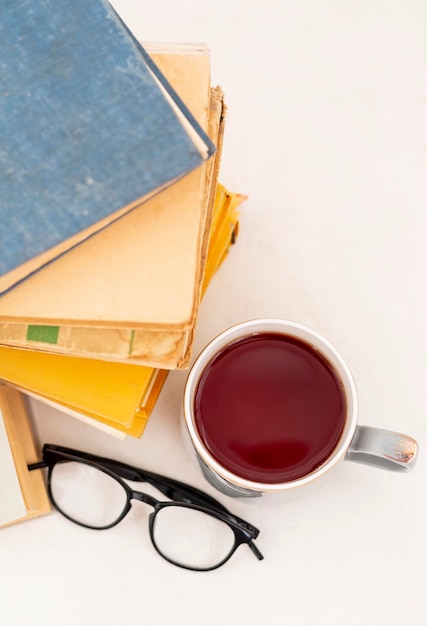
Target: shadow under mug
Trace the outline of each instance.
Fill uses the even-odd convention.
[[[342,460],[356,461],[390,470],[407,471],[414,466],[417,456],[417,443],[413,438],[391,431],[358,424],[358,404],[356,388],[351,372],[340,354],[330,342],[314,330],[297,323],[279,319],[254,319],[236,325],[222,332],[205,347],[192,365],[185,385],[183,410],[185,427],[204,477],[217,489],[230,496],[259,496],[269,493],[284,492],[312,483],[326,474]]]

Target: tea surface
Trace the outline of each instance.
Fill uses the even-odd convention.
[[[229,471],[245,479],[263,483],[276,483],[294,480],[310,473],[327,460],[338,442],[345,422],[346,404],[341,382],[331,364],[308,345],[297,339],[274,333],[259,333],[236,341],[217,354],[201,375],[195,394],[194,409],[196,427],[205,446],[216,460]]]

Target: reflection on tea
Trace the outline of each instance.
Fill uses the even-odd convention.
[[[343,429],[346,415],[345,397],[340,380],[331,364],[312,347],[300,340],[277,333],[263,332],[247,336],[230,344],[216,355],[202,373],[195,392],[194,405],[195,424],[203,443],[212,456],[227,470],[244,479],[264,483],[279,483],[295,480],[309,474],[326,461],[336,447]]]

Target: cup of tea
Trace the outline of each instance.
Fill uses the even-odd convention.
[[[278,319],[255,319],[238,324],[222,332],[205,347],[192,365],[185,385],[183,405],[184,425],[203,473],[209,482],[225,494],[233,496],[255,496],[292,490],[311,483],[328,473],[343,460],[357,461],[391,470],[407,471],[414,467],[417,456],[417,443],[413,438],[391,431],[358,424],[358,400],[353,376],[343,358],[331,343],[314,330],[294,322]]]

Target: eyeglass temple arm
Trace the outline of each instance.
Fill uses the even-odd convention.
[[[43,461],[38,461],[40,462],[29,463],[27,466],[28,470],[30,471],[38,469],[42,469],[48,467],[48,465],[47,463]]]
[[[80,458],[103,466],[119,476],[125,479],[137,482],[147,482],[156,488],[162,493],[174,501],[181,501],[208,507],[226,514],[236,522],[245,527],[256,536],[259,531],[253,526],[244,520],[233,514],[217,500],[203,491],[187,484],[168,477],[123,463],[119,461],[96,455],[87,452],[79,451],[69,448],[52,444],[44,444],[43,453],[63,454]],[[48,464],[45,460],[27,465],[29,470],[49,467],[49,463]]]
[[[72,455],[96,463],[100,464],[109,469],[121,477],[130,480],[140,482],[148,482],[169,498],[175,501],[182,501],[203,506],[226,513],[230,515],[229,511],[218,501],[204,492],[187,484],[155,473],[140,469],[118,461],[65,447],[52,444],[45,444],[43,448],[43,454],[47,453]],[[44,461],[29,464],[27,469],[31,470],[49,467],[48,463]]]
[[[127,465],[118,461],[102,458],[97,461],[120,476],[120,477],[137,482],[148,482],[166,496],[175,501],[181,501],[208,507],[229,514],[229,512],[222,504],[212,497],[200,490],[196,488],[171,478]]]
[[[204,492],[185,483],[180,482],[165,476],[141,469],[115,460],[85,452],[51,444],[45,444],[43,452],[52,452],[61,455],[62,453],[69,454],[92,462],[101,465],[125,479],[138,482],[148,482],[166,496],[175,501],[182,501],[207,507],[225,513],[230,514],[228,510],[218,501]],[[48,464],[42,462],[36,467],[47,467]],[[30,469],[36,469],[35,466]]]
[[[255,544],[253,540],[252,540],[248,542],[248,545],[252,552],[259,561],[263,560],[264,558],[263,554],[261,553]]]
[[[194,487],[171,478],[145,470],[111,459],[86,452],[80,451],[65,447],[52,444],[44,444],[43,453],[65,454],[75,456],[101,465],[125,479],[140,482],[147,482],[156,488],[162,493],[174,501],[182,501],[207,507],[226,514],[236,522],[245,527],[256,536],[259,531],[253,526],[244,520],[233,514],[217,500],[206,493]],[[48,467],[50,465],[45,460],[27,465],[29,470],[39,469]]]

